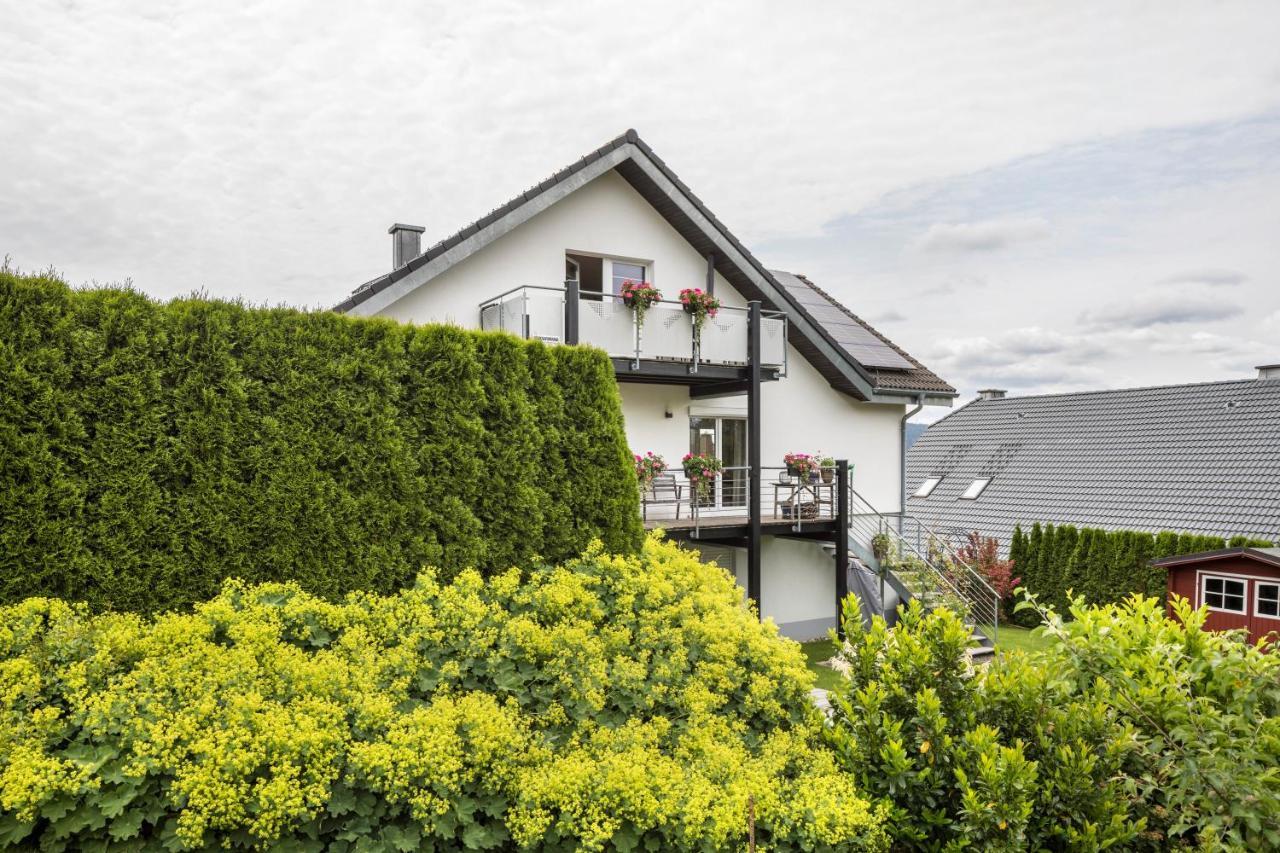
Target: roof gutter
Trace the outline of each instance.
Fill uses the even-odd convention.
[[[925,395],[920,393],[916,398],[916,407],[905,412],[900,421],[900,506],[899,525],[906,516],[907,506],[907,487],[906,476],[907,462],[906,458],[907,450],[907,424],[909,419],[923,409],[924,405]]]

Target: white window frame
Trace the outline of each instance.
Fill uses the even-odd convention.
[[[1200,577],[1200,604],[1213,612],[1223,613],[1240,616],[1249,616],[1249,602],[1250,598],[1249,587],[1250,578],[1228,574],[1203,573]],[[1225,582],[1229,581],[1243,584],[1243,589],[1240,596],[1242,600],[1242,609],[1236,610],[1211,606],[1207,600],[1207,582],[1211,579],[1224,580],[1224,587],[1221,594],[1225,605],[1225,600],[1228,594],[1225,588]]]
[[[989,477],[980,477],[974,479],[967,489],[959,498],[963,500],[977,500],[989,485],[993,478]]]
[[[916,498],[928,498],[944,478],[940,476],[931,476],[925,478],[912,496]]]
[[[1261,618],[1276,620],[1280,620],[1280,579],[1275,579],[1271,580],[1253,580],[1253,586],[1254,590],[1252,598],[1253,602],[1253,611],[1252,615]],[[1261,613],[1258,606],[1261,599],[1260,593],[1262,586],[1269,586],[1277,589],[1277,614],[1267,614]]]
[[[608,281],[611,289],[609,292],[618,295],[619,291],[615,288],[613,268],[615,263],[637,266],[643,268],[644,282],[653,285],[653,263],[649,261],[621,257],[601,256],[603,261],[602,278]]]

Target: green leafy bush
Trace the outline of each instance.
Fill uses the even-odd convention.
[[[411,589],[387,597],[355,592],[342,603],[327,603],[290,584],[247,585],[234,580],[191,614],[91,616],[84,607],[40,598],[0,609],[0,842],[69,850],[121,845],[137,847],[333,850],[729,850],[745,846],[749,797],[753,796],[761,850],[884,849],[883,807],[868,805],[822,744],[820,717],[806,699],[811,679],[798,648],[755,619],[730,576],[673,545],[651,538],[638,556],[609,556],[595,549],[567,565],[501,572],[487,580],[467,570],[446,584],[428,573]]]
[[[1149,565],[1152,559],[1244,545],[1269,546],[1269,541],[1237,536],[1228,542],[1219,537],[1185,533],[1164,532],[1116,531],[1051,524],[1041,526],[1037,521],[1027,533],[1017,526],[1010,541],[1009,557],[1015,562],[1013,572],[1020,576],[1022,585],[1043,601],[1063,611],[1069,604],[1069,593],[1081,595],[1091,603],[1118,603],[1133,594],[1164,599],[1166,595],[1166,570]],[[1038,624],[1034,613],[1028,612],[1016,620],[1027,626]]]
[[[968,629],[945,608],[926,614],[914,602],[893,630],[879,620],[864,631],[855,611],[846,611],[848,683],[834,701],[836,712],[829,739],[862,789],[892,802],[890,830],[902,849],[1054,850],[1103,849],[1161,850],[1179,848],[1277,849],[1280,834],[1280,658],[1243,644],[1236,637],[1201,631],[1206,613],[1177,602],[1178,621],[1167,620],[1158,601],[1137,597],[1097,608],[1074,602],[1069,623],[1050,610],[1041,611],[1058,642],[1032,655],[1006,654],[976,671],[967,661]]]
[[[610,361],[596,350],[558,347],[444,326],[422,326],[194,299],[159,304],[125,289],[74,291],[54,279],[22,276],[0,270],[0,559],[0,602],[45,595],[90,602],[94,608],[151,611],[183,606],[212,597],[226,576],[259,581],[295,580],[309,591],[334,598],[354,588],[390,592],[407,585],[424,565],[439,566],[446,575],[470,565],[496,572],[539,556],[555,561],[572,557],[598,537],[613,551],[635,550],[641,539],[637,490]]]

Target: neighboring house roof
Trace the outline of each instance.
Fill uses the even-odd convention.
[[[1198,564],[1236,557],[1242,557],[1264,565],[1280,568],[1280,548],[1267,548],[1236,547],[1175,556],[1151,561],[1152,566],[1170,568],[1191,564]]]
[[[387,304],[424,283],[501,235],[608,169],[615,170],[701,254],[713,256],[716,270],[748,299],[759,299],[765,308],[787,312],[790,329],[789,340],[836,389],[861,399],[900,403],[903,397],[925,395],[929,402],[949,404],[956,390],[802,277],[768,271],[707,208],[632,129],[433,246],[403,266],[357,287],[334,311],[348,312],[381,295]],[[906,360],[898,371],[861,363],[841,344],[839,329],[809,313],[778,278],[780,274],[803,282],[845,315]],[[834,325],[850,324],[843,316]]]
[[[943,477],[927,498],[908,497],[908,511],[941,532],[978,531],[1006,542],[1017,522],[1026,529],[1034,522],[1152,531],[1171,530],[1224,536],[1251,535],[1280,540],[1280,380],[1258,379],[1094,392],[975,400],[935,423],[909,448],[907,492],[911,495],[927,477]],[[990,477],[991,481],[975,500],[960,498],[976,479]]]

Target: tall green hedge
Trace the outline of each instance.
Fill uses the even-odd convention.
[[[1118,603],[1133,593],[1165,600],[1167,577],[1166,570],[1149,565],[1151,560],[1171,556],[1245,545],[1271,546],[1269,541],[1237,536],[1228,541],[1214,536],[1169,532],[1154,533],[1122,530],[1115,531],[1035,522],[1028,534],[1017,526],[1010,543],[1009,557],[1015,562],[1014,574],[1021,578],[1021,584],[1045,602],[1065,613],[1068,606],[1067,590],[1083,596],[1091,604]]]
[[[195,298],[161,304],[125,289],[73,290],[51,277],[0,273],[0,601],[40,595],[87,601],[94,607],[152,612],[209,598],[228,575],[254,582],[296,579],[308,591],[331,597],[356,588],[388,593],[408,584],[421,568],[500,570],[538,556],[553,560],[572,557],[597,536],[612,550],[632,551],[641,539],[636,489],[611,362],[600,352],[522,342],[508,336],[285,309],[260,309]]]

